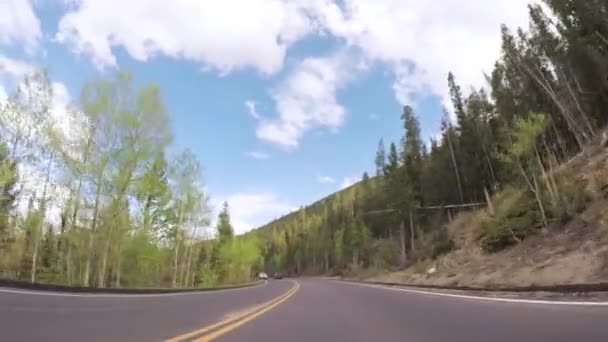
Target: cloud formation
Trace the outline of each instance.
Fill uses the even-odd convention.
[[[336,51],[357,50],[361,56],[354,62],[352,56],[339,57],[340,53],[325,57],[298,56],[299,61],[271,91],[278,116],[268,119],[261,118],[255,109],[255,102],[248,102],[249,113],[259,121],[256,131],[258,138],[287,149],[296,148],[303,137],[316,128],[338,130],[344,123],[346,110],[336,99],[336,94],[345,84],[343,78],[363,68],[352,67],[377,63],[387,66],[393,73],[395,99],[402,104],[410,104],[429,94],[441,97],[445,105],[449,106],[446,77],[449,71],[453,71],[465,90],[471,85],[478,86],[484,85],[483,71],[489,71],[498,56],[500,44],[499,25],[503,23],[512,26],[526,26],[528,0],[472,0],[456,2],[449,0],[426,1],[402,0],[221,0],[214,1],[178,0],[169,3],[162,0],[132,0],[127,2],[115,0],[70,0],[70,5],[60,21],[56,38],[77,53],[89,56],[100,67],[117,65],[113,47],[123,47],[133,59],[144,61],[159,55],[196,62],[205,68],[224,74],[245,68],[252,68],[268,75],[282,71],[290,46],[306,37],[322,35],[338,39]]]
[[[320,176],[316,178],[319,183],[328,184],[335,183],[335,179],[329,176]]]
[[[358,47],[369,60],[384,63],[392,67],[396,79],[394,89],[397,100],[403,104],[414,101],[412,97],[427,89],[433,94],[447,98],[447,73],[452,70],[466,89],[470,85],[480,86],[485,83],[482,71],[489,71],[498,56],[500,49],[500,24],[504,23],[510,26],[525,26],[528,20],[526,6],[531,0],[479,0],[457,1],[448,0],[428,1],[406,0],[344,0],[340,11],[320,11],[319,17],[323,27],[333,35],[342,38],[350,45]]]
[[[256,104],[255,102],[251,100],[247,100],[244,104],[247,109],[249,114],[252,118],[256,120],[260,120],[261,118],[260,114],[257,111]]]
[[[271,157],[266,153],[258,151],[249,151],[251,152],[247,152],[247,156],[253,159],[259,160],[263,160],[268,159]]]
[[[335,54],[325,57],[312,57],[306,58],[297,64],[284,80],[273,90],[272,95],[279,116],[272,119],[264,119],[259,122],[256,132],[258,138],[265,141],[276,144],[285,149],[292,149],[297,147],[301,139],[305,134],[318,128],[328,129],[334,131],[341,127],[345,120],[347,110],[337,101],[337,92],[351,81],[355,72],[360,66],[357,62],[357,56],[347,51],[339,51]]]
[[[42,36],[41,27],[40,23],[35,13],[32,5],[32,1],[28,0],[4,0],[0,2],[0,44],[13,45],[11,44],[25,46],[26,49],[32,50],[37,47]]]
[[[264,74],[272,74],[281,69],[288,47],[315,28],[304,8],[298,5],[299,1],[271,0],[221,0],[215,1],[181,0],[172,1],[158,0],[131,0],[127,1],[111,0],[72,0],[67,12],[60,20],[56,38],[70,47],[76,53],[90,56],[98,67],[117,66],[117,61],[112,47],[123,47],[135,60],[144,61],[158,55],[197,62],[208,68],[217,69],[221,74],[251,66]]]
[[[229,210],[231,217],[231,221],[236,234],[240,234],[255,228],[259,227],[272,220],[297,209],[297,207],[285,200],[280,198],[274,193],[270,191],[263,191],[259,192],[241,192],[222,197],[221,195],[213,204],[216,211],[220,210],[222,202],[227,201],[229,205]]]

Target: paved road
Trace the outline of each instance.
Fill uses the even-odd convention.
[[[220,320],[229,315],[272,299],[288,291],[293,285],[287,281],[272,281],[267,284],[249,288],[196,293],[187,293],[168,295],[150,295],[144,296],[130,295],[36,295],[27,293],[21,294],[0,291],[0,342],[38,341],[58,342],[137,341],[161,341],[202,327]]]
[[[317,279],[299,280],[299,290],[282,302],[275,302],[264,311],[234,324],[214,341],[226,342],[273,341],[305,342],[314,341],[370,341],[429,342],[434,341],[467,342],[475,341],[560,342],[580,341],[591,342],[608,342],[608,306],[576,306],[496,302],[465,298],[457,298],[399,291]],[[197,329],[222,319],[226,314],[268,301],[288,291],[293,286],[289,280],[271,282],[261,287],[222,292],[159,297],[52,297],[0,293],[0,341],[157,341]]]

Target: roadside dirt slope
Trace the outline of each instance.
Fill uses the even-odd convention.
[[[578,187],[583,187],[588,199],[582,212],[566,222],[554,222],[537,234],[527,238],[519,244],[497,253],[490,254],[482,252],[478,239],[481,223],[488,214],[485,209],[461,214],[452,223],[445,227],[457,247],[451,252],[434,260],[421,261],[403,271],[388,273],[380,273],[364,279],[368,280],[419,284],[485,286],[498,285],[514,285],[518,286],[608,282],[608,149],[599,142],[559,168],[558,173]]]

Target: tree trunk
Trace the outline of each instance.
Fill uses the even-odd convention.
[[[495,215],[495,209],[488,191],[486,187],[484,187],[484,194],[486,201],[488,205],[488,211],[490,215],[490,216],[494,217]]]
[[[119,248],[117,262],[115,267],[116,269],[116,273],[115,286],[116,288],[120,288],[121,284],[121,262],[122,258],[121,257],[121,252]]]
[[[582,150],[588,138],[585,132],[581,129],[576,121],[562,103],[557,95],[542,75],[541,71],[541,77],[538,77],[533,70],[532,70],[523,62],[518,64],[523,66],[524,70],[536,81],[547,94],[556,105],[559,108],[560,112],[565,119],[569,126],[578,144],[580,149]]]
[[[460,176],[456,158],[452,142],[450,137],[451,133],[450,128],[448,128],[447,136],[449,148],[453,165],[458,187],[460,200],[461,201],[460,205],[464,203],[464,195]]]
[[[100,288],[104,288],[105,286],[106,271],[109,254],[110,250],[111,236],[111,232],[108,232],[108,236],[106,240],[106,241],[102,258],[102,261],[99,269],[98,278],[98,287]]]
[[[184,266],[182,266],[182,273],[183,273],[181,282],[182,286],[187,287],[188,285],[188,280],[190,273],[191,261],[192,251],[192,247],[191,242],[187,245],[186,250],[186,262]]]
[[[493,190],[496,190],[498,181],[497,180],[494,170],[491,160],[489,156],[489,152],[487,150],[487,146],[486,148],[485,144],[483,148],[486,161],[489,167],[490,174],[492,179],[492,186]]]
[[[400,260],[401,266],[404,266],[406,262],[407,256],[406,244],[405,231],[405,223],[403,218],[402,217],[400,224],[400,239],[401,249]]]
[[[588,134],[592,137],[595,133],[587,114],[582,107],[582,106],[579,101],[566,76],[564,72],[562,70],[562,73],[564,77],[564,83],[565,83],[574,103],[582,118]]]
[[[72,218],[70,228],[70,232],[73,232],[75,230],[77,223],[81,197],[83,174],[86,171],[82,171],[78,178],[78,182],[76,194],[76,198],[74,204],[74,209],[72,214]],[[84,155],[83,157],[82,168],[86,169],[89,157],[92,140],[92,132],[89,132],[89,136],[87,139],[87,143]],[[86,264],[86,273],[82,282],[83,286],[88,286],[89,280],[90,256],[88,254]],[[68,277],[71,285],[71,274],[72,273],[68,272]],[[89,248],[87,253],[92,254],[91,248]],[[71,263],[70,259],[68,256],[68,267]],[[70,242],[69,252],[71,255],[71,244]],[[82,269],[80,269],[79,278],[82,274]],[[98,204],[96,200],[96,205]],[[91,245],[89,241],[89,246]],[[99,192],[99,186],[98,189]]]
[[[43,234],[44,222],[46,214],[47,195],[48,191],[48,187],[50,180],[50,176],[52,168],[53,157],[54,157],[53,153],[49,153],[49,161],[47,165],[45,180],[43,188],[43,193],[41,201],[41,205],[38,212],[40,222],[36,228],[36,232],[32,262],[31,273],[31,282],[34,283],[36,279],[37,267],[37,258],[40,241]]]
[[[537,192],[537,190],[533,183],[528,176],[520,160],[518,159],[516,165],[517,163],[518,168],[530,190],[535,193]]]
[[[70,242],[68,240],[68,243],[66,255],[66,275],[68,287],[72,285],[72,265],[71,260],[72,246]]]
[[[564,141],[556,126],[554,119],[550,116],[549,117],[550,123],[557,140],[559,148],[560,148],[561,155],[565,158],[568,154],[568,153],[565,142]]]
[[[536,190],[534,193],[535,193],[535,197],[540,210],[541,216],[543,223],[544,226],[547,226],[547,220],[543,203],[542,204],[542,199],[540,195],[540,191],[536,175],[532,175],[534,185]]]
[[[537,159],[537,161],[541,170],[542,177],[551,198],[551,201],[553,205],[557,205],[558,201],[556,190],[557,189],[554,189],[551,183],[550,177],[547,173],[536,145],[535,144],[534,149],[535,155]]]
[[[97,180],[97,184],[93,215],[92,220],[91,232],[89,233],[88,240],[87,258],[86,260],[84,273],[83,286],[90,286],[90,273],[92,258],[94,254],[93,249],[93,238],[97,229],[98,214],[100,202],[101,193],[102,189],[102,184],[103,168],[98,175]]]
[[[415,230],[413,216],[411,208],[409,211],[409,218],[410,238],[410,251],[413,253],[415,253],[416,249],[415,242]]]
[[[39,243],[40,237],[38,236],[42,234],[38,234],[33,238],[35,239],[34,244],[34,249],[32,259],[31,273],[31,277],[30,279],[31,283],[35,283],[36,279],[37,267],[37,260],[39,245]]]
[[[172,283],[172,287],[175,288],[177,287],[178,266],[179,252],[180,246],[180,242],[179,238],[176,238],[176,243],[174,257],[174,265]]]

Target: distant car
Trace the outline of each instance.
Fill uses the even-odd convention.
[[[274,275],[274,278],[277,279],[282,279],[283,277],[283,276],[280,272],[276,272]]]
[[[268,279],[268,275],[264,272],[259,272],[258,274],[258,278],[262,280],[266,280]]]

